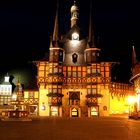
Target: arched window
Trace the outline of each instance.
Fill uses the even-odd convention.
[[[72,59],[73,63],[76,63],[78,58],[78,56],[75,52],[72,56]]]

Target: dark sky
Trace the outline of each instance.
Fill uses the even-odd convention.
[[[54,22],[54,18],[56,10],[56,0],[48,0],[40,1],[19,0],[15,1],[8,2],[4,2],[0,4],[0,47],[1,48],[0,55],[0,76],[3,74],[18,68],[23,71],[26,65],[29,70],[30,68],[30,62],[43,58],[48,51],[50,37],[52,34]],[[117,80],[120,81],[125,82],[129,80],[131,73],[130,66],[131,68],[131,53],[132,49],[131,47],[134,43],[139,60],[140,46],[139,38],[140,28],[140,19],[139,15],[140,11],[139,4],[136,0],[92,0],[93,6],[93,19],[95,36],[95,40],[96,46],[102,49],[102,56],[104,60],[111,61],[119,61],[120,65],[115,66],[113,70],[113,76],[117,76]],[[70,8],[73,4],[73,0],[59,0],[59,11],[60,31],[63,36],[70,28]],[[77,4],[80,10],[79,21],[79,26],[84,32],[85,30],[85,35],[88,35],[89,6],[90,0],[77,0]]]

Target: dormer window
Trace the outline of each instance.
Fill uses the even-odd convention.
[[[79,40],[79,34],[75,32],[72,34],[72,40]]]

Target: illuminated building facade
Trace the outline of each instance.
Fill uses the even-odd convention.
[[[49,53],[49,59],[45,58],[42,60],[34,61],[37,67],[37,80],[38,90],[25,90],[23,96],[20,103],[23,110],[27,110],[30,114],[42,116],[49,116],[72,117],[81,117],[104,116],[108,116],[111,114],[123,114],[129,112],[128,101],[128,96],[134,96],[134,89],[133,85],[129,84],[119,83],[113,83],[111,80],[111,68],[116,62],[104,62],[100,60],[100,49],[95,46],[94,41],[94,37],[92,25],[92,16],[90,11],[89,29],[89,33],[88,38],[84,36],[81,30],[78,26],[79,10],[75,2],[71,9],[71,27],[68,33],[63,37],[59,39],[58,24],[59,26],[58,17],[58,8],[56,13],[53,36],[50,42]]]
[[[133,82],[134,84],[135,91],[136,95],[136,107],[135,111],[138,112],[140,111],[140,62],[137,61],[136,54],[134,47],[133,45],[132,61],[132,65],[133,63],[132,68],[132,78],[131,76],[130,82]]]
[[[58,8],[57,10],[55,19],[54,30],[52,39],[50,43],[49,54],[49,60],[45,59],[39,61],[35,61],[37,68],[37,82],[39,89],[39,99],[38,114],[41,116],[54,116],[75,117],[79,117],[104,116],[108,116],[111,114],[119,114],[128,113],[128,104],[127,100],[130,95],[134,96],[134,88],[132,85],[120,83],[111,83],[111,68],[114,62],[100,62],[100,49],[95,46],[94,41],[94,37],[92,25],[92,17],[90,13],[89,30],[89,34],[88,38],[83,36],[81,29],[78,27],[79,9],[75,3],[71,8],[71,27],[69,31],[63,38],[59,39],[58,24]]]
[[[8,109],[12,106],[10,106],[12,91],[12,86],[9,81],[9,77],[10,78],[8,75],[4,77],[4,81],[1,85],[0,83],[0,111],[3,107],[4,109]]]

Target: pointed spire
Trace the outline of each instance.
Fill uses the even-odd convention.
[[[92,22],[92,0],[90,0],[90,11],[89,24],[89,33],[88,42],[90,47],[93,47],[94,45],[94,34]]]
[[[90,11],[89,24],[89,35],[88,42],[91,42],[92,41],[92,37],[93,33],[92,30],[93,32],[92,25],[92,1],[90,1]]]
[[[132,67],[137,63],[136,54],[134,46],[132,46],[133,51],[132,52]]]
[[[70,12],[71,10],[71,28],[75,25],[76,25],[78,20],[79,14],[79,10],[76,4],[76,0],[74,0],[74,5],[72,6]]]
[[[55,19],[54,30],[53,35],[53,39],[52,40],[54,41],[58,41],[59,40],[58,29],[59,31],[58,26],[58,9],[59,5],[58,0],[57,1],[57,7]]]

